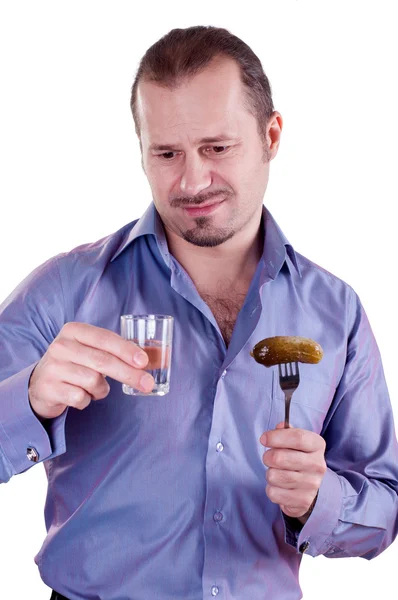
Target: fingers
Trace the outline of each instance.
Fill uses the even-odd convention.
[[[93,400],[98,400],[106,397],[110,389],[105,377],[109,376],[118,381],[145,393],[152,391],[154,384],[154,378],[142,369],[148,366],[148,355],[132,342],[111,331],[83,323],[70,322],[64,325],[60,333],[50,345],[42,358],[32,371],[28,386],[29,402],[35,414],[43,418],[54,418],[62,413],[67,406],[83,409]]]
[[[79,387],[74,386],[64,382],[57,382],[55,386],[52,382],[42,381],[38,384],[34,385],[29,394],[29,400],[32,408],[37,416],[47,419],[55,418],[61,415],[65,410],[69,406],[82,410],[90,404],[92,397],[87,391]],[[35,392],[39,393],[39,399],[35,399]]]
[[[66,337],[61,337],[49,347],[48,353],[54,360],[62,363],[62,368],[65,369],[65,364],[68,363],[85,367],[102,375],[111,377],[118,381],[146,392],[150,391],[153,387],[154,383],[153,377],[141,369],[135,368],[123,360],[105,350],[94,347],[86,346],[76,340]],[[62,380],[68,382],[67,373],[62,372]],[[132,364],[132,353],[130,349],[129,359]],[[125,340],[127,344],[136,347],[132,343]],[[77,371],[82,373],[82,369]],[[96,385],[95,380],[92,384]],[[69,368],[68,373],[71,372]]]
[[[298,518],[306,514],[318,492],[327,468],[324,456],[326,444],[322,437],[313,432],[291,427],[284,429],[284,423],[279,423],[274,430],[264,432],[260,438],[260,442],[269,449],[263,453],[263,463],[267,467],[266,478],[267,482],[266,493],[271,501],[280,505],[285,513]]]
[[[314,432],[292,427],[286,429],[278,427],[283,424],[278,424],[277,429],[265,432],[264,432],[260,438],[260,443],[266,447],[275,448],[288,448],[305,452],[325,451],[326,444],[323,438]]]
[[[56,400],[61,404],[65,405],[70,406],[79,410],[82,410],[87,407],[90,403],[92,399],[91,395],[85,390],[79,387],[74,386],[64,382],[57,385],[57,393]]]
[[[309,453],[287,449],[270,449],[263,454],[263,462],[265,466],[279,470],[296,471],[323,476],[326,470],[326,463],[323,454],[319,452]]]
[[[127,364],[142,368],[146,366],[148,362],[148,355],[131,341],[123,339],[121,336],[109,330],[88,324],[84,323],[69,322],[64,325],[58,338],[65,339],[74,340],[86,346],[96,349],[102,353],[115,356]]]
[[[266,473],[266,481],[273,487],[289,490],[299,489],[303,490],[308,489],[318,490],[320,486],[322,478],[320,475],[315,475],[302,472],[283,470],[273,468],[269,468]]]
[[[317,490],[306,490],[298,489],[293,491],[275,487],[273,486],[267,486],[265,491],[268,497],[273,503],[289,507],[290,510],[295,507],[297,508],[298,516],[305,514],[316,496]]]
[[[110,388],[109,384],[103,375],[89,368],[79,365],[71,363],[62,363],[55,361],[52,369],[59,369],[62,374],[63,382],[81,388],[87,392],[91,399],[96,400],[104,399],[109,394]]]

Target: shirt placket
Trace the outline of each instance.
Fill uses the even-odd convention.
[[[222,528],[228,527],[229,517],[223,483],[223,462],[228,451],[228,445],[221,427],[222,420],[218,416],[221,409],[220,405],[224,391],[225,380],[228,371],[224,369],[220,375],[216,388],[213,409],[213,418],[209,438],[208,450],[206,460],[206,496],[203,529],[205,551],[202,581],[203,587],[203,599],[210,599],[215,597],[219,600],[227,598],[225,586],[226,577],[225,568],[225,553]]]

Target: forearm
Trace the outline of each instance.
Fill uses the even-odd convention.
[[[343,498],[341,516],[329,540],[334,549],[331,554],[325,552],[326,556],[332,557],[355,556],[370,559],[380,554],[392,543],[398,532],[398,497],[393,485],[383,481],[356,474],[355,488],[350,482],[348,477],[340,476],[343,492]],[[356,485],[361,481],[360,486]]]
[[[367,478],[356,473],[350,473],[345,477],[328,469],[319,491],[319,495],[312,512],[306,519],[305,524],[296,527],[294,544],[299,552],[303,543],[310,542],[305,552],[313,556],[323,555],[330,558],[347,557],[362,557],[370,559],[378,555],[392,543],[398,533],[398,498],[395,490],[384,482]],[[293,539],[291,528],[287,538]],[[289,526],[285,519],[287,530]]]
[[[28,459],[28,447],[34,447],[38,455],[38,462],[52,458],[65,452],[65,437],[64,428],[66,416],[66,412],[56,419],[52,419],[42,423],[38,420],[29,403],[28,394],[28,381],[34,365],[31,365],[18,373],[0,382],[0,482],[5,483],[14,475],[24,472],[37,463]]]

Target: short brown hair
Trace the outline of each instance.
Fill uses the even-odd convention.
[[[140,127],[136,104],[137,90],[138,85],[141,80],[152,81],[171,89],[176,88],[184,79],[192,77],[206,67],[214,58],[224,56],[234,59],[240,68],[242,82],[245,86],[247,97],[247,108],[257,120],[260,135],[266,146],[266,127],[269,119],[274,109],[270,84],[259,59],[247,44],[226,29],[209,26],[196,26],[183,29],[173,29],[161,38],[147,50],[140,63],[132,88],[130,105],[132,110],[136,133],[140,139]]]

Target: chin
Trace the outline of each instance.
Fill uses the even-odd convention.
[[[194,245],[201,247],[216,247],[222,244],[233,237],[235,231],[231,230],[225,230],[219,229],[213,232],[207,231],[201,231],[196,228],[185,231],[182,235],[183,239],[188,242]]]

